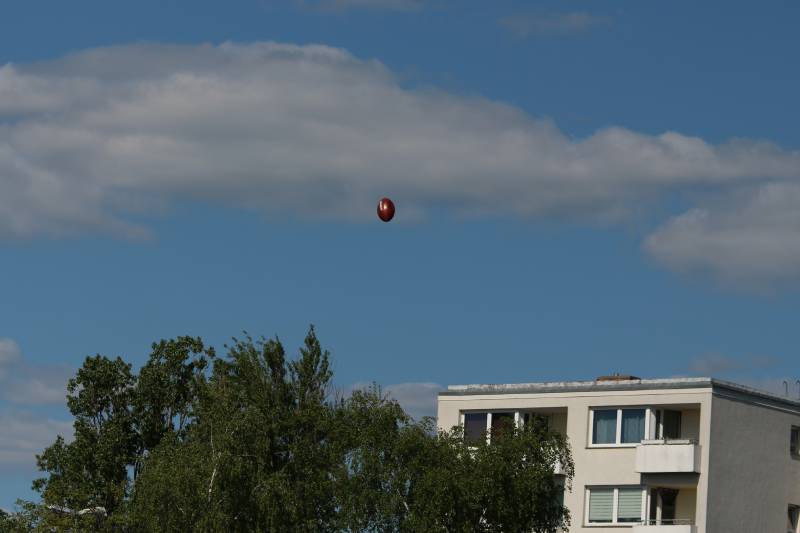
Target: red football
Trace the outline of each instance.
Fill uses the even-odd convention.
[[[392,201],[388,198],[384,197],[379,201],[377,209],[377,213],[380,219],[385,222],[389,222],[394,217],[395,211],[395,207]]]

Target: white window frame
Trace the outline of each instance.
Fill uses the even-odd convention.
[[[618,522],[618,513],[619,489],[632,489],[639,488],[642,492],[642,500],[639,523],[643,522],[646,516],[647,504],[647,487],[639,485],[621,485],[615,486],[599,485],[585,486],[584,513],[583,527],[634,527],[638,522]],[[592,490],[607,490],[613,489],[612,522],[589,522],[590,500],[590,495]]]
[[[621,443],[622,417],[622,410],[645,410],[645,424],[644,433],[642,440],[648,439],[650,434],[651,416],[652,408],[641,406],[625,406],[621,407],[607,406],[598,406],[589,408],[589,420],[588,443],[587,447],[592,448],[628,448],[635,447],[641,443]],[[616,431],[615,443],[607,443],[597,444],[593,443],[594,437],[594,415],[595,411],[612,411],[617,410]]]
[[[511,409],[495,409],[491,410],[483,409],[476,409],[472,410],[462,410],[459,414],[459,422],[461,427],[464,428],[465,422],[465,414],[469,413],[486,414],[487,418],[486,426],[487,444],[490,443],[491,438],[492,416],[493,413],[513,413],[514,423],[519,427],[522,423],[522,419],[520,416],[520,411]]]

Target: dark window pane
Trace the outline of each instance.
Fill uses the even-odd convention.
[[[469,442],[477,442],[482,438],[486,431],[487,419],[487,413],[465,413],[464,418],[464,423],[465,439]]]
[[[538,431],[547,431],[549,428],[549,424],[550,420],[548,416],[535,413],[527,412],[529,413],[524,413],[523,420],[526,427],[530,426],[531,427]]]
[[[679,490],[677,489],[672,489],[663,488],[659,489],[661,498],[662,508],[662,520],[673,521],[676,517],[676,503]]]
[[[611,410],[595,410],[593,424],[593,444],[614,444],[616,440],[617,409]]]
[[[492,413],[491,428],[491,435],[494,437],[498,436],[503,433],[513,429],[514,416],[513,413],[505,412],[498,412],[496,413]]]
[[[681,436],[681,412],[673,410],[665,410],[663,420],[663,439],[679,439]]]
[[[790,453],[795,456],[800,455],[800,428],[796,427],[791,428],[790,443]]]
[[[645,417],[646,411],[643,409],[623,409],[622,414],[621,443],[639,443],[644,439],[645,433]]]

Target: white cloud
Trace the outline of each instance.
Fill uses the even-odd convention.
[[[731,357],[720,354],[712,353],[691,360],[688,367],[689,373],[712,377],[728,374],[735,372],[767,368],[777,364],[778,360],[772,357],[768,356]]]
[[[17,362],[21,357],[21,351],[17,343],[13,339],[7,338],[0,338],[0,373],[7,366]],[[0,377],[2,377],[1,373]]]
[[[68,442],[72,440],[72,426],[71,422],[45,418],[30,412],[20,411],[0,410],[0,455],[0,466],[4,469],[29,469],[35,466],[35,455],[40,453],[48,446],[53,443],[58,435],[62,435]]]
[[[66,392],[66,384],[73,372],[66,366],[49,364],[43,365],[31,365],[23,359],[19,345],[12,339],[0,338],[0,399],[19,405],[34,405],[65,404]]]
[[[800,183],[770,183],[732,196],[709,206],[694,208],[668,221],[647,238],[643,246],[655,259],[671,268],[681,271],[696,271],[710,273],[728,282],[758,287],[779,282],[800,280]]]
[[[411,11],[419,9],[422,5],[424,0],[298,0],[301,5],[317,8],[323,10],[342,11],[352,9],[364,9],[379,10],[402,11]]]
[[[769,183],[766,187],[787,187],[800,176],[800,154],[761,141],[739,140],[718,144],[673,132],[650,136],[619,127],[604,128],[584,139],[569,138],[550,121],[536,119],[517,108],[482,98],[403,87],[381,63],[357,59],[345,51],[324,46],[297,46],[274,43],[224,44],[217,46],[137,45],[92,49],[49,62],[0,66],[0,236],[19,237],[101,231],[136,237],[148,232],[134,223],[132,214],[160,212],[176,201],[200,200],[228,206],[310,217],[373,220],[376,199],[388,194],[398,202],[400,223],[413,213],[445,208],[456,214],[485,215],[603,217],[620,216],[658,195],[699,186],[712,191]],[[797,266],[796,237],[777,220],[752,217],[740,222],[702,207],[671,222],[648,240],[647,249],[661,261],[677,268],[707,264],[716,271],[748,271],[761,275],[782,275]],[[749,260],[727,243],[726,227],[741,235],[753,233],[762,257]],[[699,247],[715,243],[731,259],[699,258]],[[789,241],[782,251],[779,237],[767,242],[776,226]],[[773,200],[793,222],[793,204]]]
[[[409,415],[418,420],[426,416],[436,416],[436,409],[438,392],[445,388],[440,384],[428,382],[407,382],[380,386],[381,393],[397,401]],[[371,387],[374,383],[358,382],[344,388],[339,392],[344,396],[348,396],[355,390],[366,389]]]
[[[66,405],[66,386],[68,379],[74,375],[74,371],[65,366],[55,365],[21,365],[7,375],[4,379],[0,380],[1,387],[0,398],[12,403],[22,405]]]
[[[788,398],[794,400],[800,400],[800,389],[797,384],[795,378],[785,378],[765,377],[761,378],[749,377],[734,380],[738,383],[762,391],[767,392]]]
[[[499,19],[498,23],[509,30],[518,37],[523,38],[541,34],[562,34],[582,32],[598,26],[609,26],[612,22],[612,18],[594,15],[586,12],[568,12],[562,13],[530,12],[528,13],[519,13]]]
[[[439,392],[444,388],[441,384],[426,382],[408,382],[384,386],[384,391],[391,397],[397,400],[407,413],[417,420],[425,416],[436,416],[437,397]]]

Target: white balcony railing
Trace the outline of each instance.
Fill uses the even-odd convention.
[[[672,520],[649,520],[636,525],[632,528],[631,533],[696,533],[696,528],[693,520],[677,519]]]
[[[636,472],[641,473],[700,473],[700,447],[694,440],[688,439],[679,440],[644,440],[637,446],[636,457]]]

